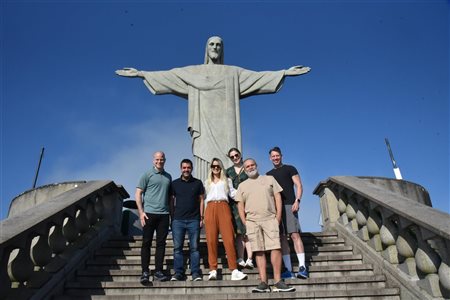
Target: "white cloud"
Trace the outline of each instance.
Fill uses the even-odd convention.
[[[84,157],[85,161],[79,164],[87,167],[69,167],[66,159],[61,159],[51,171],[45,180],[49,182],[57,182],[77,180],[112,180],[117,184],[123,185],[133,199],[134,189],[141,175],[152,166],[152,153],[159,150],[164,151],[167,157],[166,170],[175,177],[179,174],[179,163],[182,158],[192,158],[190,136],[186,130],[186,120],[169,120],[152,120],[128,126],[120,125],[120,127],[109,129],[109,139],[102,138],[103,142],[101,153],[92,152],[92,157]],[[104,136],[104,132],[100,130],[95,130],[88,133],[94,140],[96,135]],[[87,166],[86,166],[86,162],[93,162]],[[71,166],[77,165],[72,162]]]

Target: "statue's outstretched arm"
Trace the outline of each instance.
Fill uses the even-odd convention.
[[[116,70],[115,73],[120,76],[129,77],[144,77],[141,72],[133,68],[128,68],[128,67],[120,70]]]
[[[310,67],[300,66],[294,66],[285,71],[285,76],[296,76],[308,73],[311,69]]]

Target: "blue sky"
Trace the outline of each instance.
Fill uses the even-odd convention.
[[[205,42],[210,35],[223,36],[225,47],[225,63],[259,71],[284,69],[294,65],[310,66],[313,70],[305,76],[287,78],[282,89],[276,94],[251,97],[241,101],[243,153],[256,159],[262,172],[270,170],[267,150],[277,144],[284,151],[284,163],[293,164],[300,170],[305,189],[300,216],[304,230],[318,231],[319,199],[311,193],[321,180],[338,175],[395,177],[383,139],[388,137],[404,179],[423,185],[430,193],[434,207],[449,213],[449,1],[336,1],[199,1],[195,2],[119,1],[2,1],[1,9],[1,219],[6,217],[11,199],[32,186],[41,147],[46,148],[37,185],[74,180],[110,179],[123,186],[133,195],[138,177],[151,166],[152,151],[163,149],[167,155],[167,169],[175,177],[179,175],[178,163],[183,157],[191,157],[190,139],[187,130],[187,101],[170,95],[153,96],[140,80],[117,77],[114,71],[123,67],[134,67],[141,70],[164,70],[203,62]]]

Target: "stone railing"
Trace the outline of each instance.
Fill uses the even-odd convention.
[[[120,232],[122,209],[122,201],[129,196],[123,187],[117,186],[113,181],[89,181],[78,186],[18,214],[3,220],[0,225],[0,299],[45,299],[62,291],[65,280],[71,276],[76,267],[106,239],[112,234]]]
[[[24,192],[16,197],[11,201],[8,213],[8,218],[13,216],[20,215],[24,211],[32,208],[43,203],[52,199],[61,194],[79,186],[85,185],[86,181],[74,181],[70,182],[55,183],[38,187]]]
[[[426,201],[412,197],[400,190],[391,190],[386,188],[386,184],[376,184],[377,180],[369,177],[336,176],[323,181],[316,187],[314,194],[319,195],[324,227],[328,230],[336,230],[346,238],[367,260],[373,264],[376,271],[384,273],[392,284],[401,287],[401,299],[425,299],[450,298],[450,215],[425,205]],[[421,186],[405,181],[400,181],[406,187],[415,186],[427,193]],[[397,180],[378,178],[385,182]]]

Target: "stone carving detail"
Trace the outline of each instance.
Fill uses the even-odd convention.
[[[338,181],[345,177],[332,177],[328,182],[319,184],[314,193],[321,197],[321,207],[327,209],[322,209],[322,219],[327,221],[325,227],[336,228],[338,224],[342,224],[342,228],[356,236],[369,247],[375,250],[384,260],[404,275],[400,277],[410,279],[411,284],[419,286],[432,297],[450,298],[450,245],[449,232],[438,226],[434,228],[429,226],[422,226],[427,221],[416,222],[418,211],[413,217],[408,216],[408,203],[401,209],[397,209],[395,201],[379,199],[374,200],[372,196],[367,198],[364,192],[359,193],[358,188],[350,188],[347,180],[345,185],[340,185]],[[423,216],[432,213],[430,208],[425,205],[420,204],[427,213],[423,212]],[[447,217],[441,216],[442,224],[448,224],[448,213]],[[337,212],[337,216],[331,217],[328,212]],[[333,194],[337,197],[326,196]],[[375,192],[379,191],[378,187]]]
[[[398,236],[398,230],[394,220],[388,219],[383,222],[380,231],[380,238],[383,245],[384,249],[382,254],[384,258],[394,265],[399,263],[398,255],[398,251],[396,245],[396,240]]]
[[[359,229],[357,235],[360,239],[364,241],[368,241],[370,239],[369,234],[367,227],[367,220],[369,215],[367,206],[367,202],[362,199],[361,198],[358,202],[358,210],[356,214],[356,219],[358,226]]]
[[[370,240],[369,238],[368,245],[371,247],[376,251],[382,251],[382,245],[380,235],[380,231],[382,223],[382,219],[379,212],[375,210],[371,210],[369,213],[369,217],[367,222],[367,226],[369,234]]]
[[[31,245],[31,258],[35,266],[39,267],[39,269],[43,269],[45,265],[46,265],[51,261],[52,251],[49,245],[48,240],[48,236],[44,235],[39,235],[34,238],[33,239]]]
[[[78,236],[78,231],[75,225],[75,221],[73,217],[71,216],[69,216],[64,219],[62,229],[63,234],[69,243],[73,243],[76,239]]]
[[[79,232],[82,234],[88,231],[89,227],[89,224],[87,216],[86,210],[82,209],[78,209],[75,216],[75,225]]]
[[[408,275],[414,278],[418,278],[417,275],[415,259],[415,254],[418,246],[416,237],[411,232],[412,228],[406,228],[401,230],[398,237],[396,241],[396,245],[399,255],[399,259],[401,263],[399,264],[398,268]]]
[[[438,271],[439,279],[441,283],[446,289],[450,290],[450,269],[449,265],[443,262],[440,266]]]
[[[88,221],[88,224],[91,225],[95,224],[98,220],[98,216],[95,210],[95,206],[93,202],[94,201],[89,201],[86,206],[86,217]]]
[[[66,245],[66,240],[63,235],[62,230],[62,226],[60,225],[54,225],[50,228],[49,237],[49,245],[53,252],[53,253],[58,254],[62,252],[65,249]]]
[[[8,273],[10,277],[11,281],[16,282],[20,287],[26,281],[30,278],[33,271],[33,264],[30,258],[29,253],[30,252],[23,248],[18,248],[11,251],[8,262]]]
[[[104,211],[103,197],[94,196],[88,197],[82,197],[77,201],[73,202],[61,212],[50,215],[32,227],[22,232],[18,232],[11,238],[2,241],[0,245],[0,256],[1,260],[0,267],[0,299],[9,298],[28,299],[42,288],[52,277],[58,271],[67,272],[66,265],[73,257],[75,252],[80,251],[90,243],[92,238],[97,238],[103,234],[116,232],[121,220],[116,216],[121,213],[122,195],[108,191],[110,194],[108,206],[112,224],[108,225],[100,217]],[[9,231],[13,231],[15,222],[11,221],[7,226]],[[52,288],[47,289],[50,294]],[[47,294],[42,297],[47,299]]]

